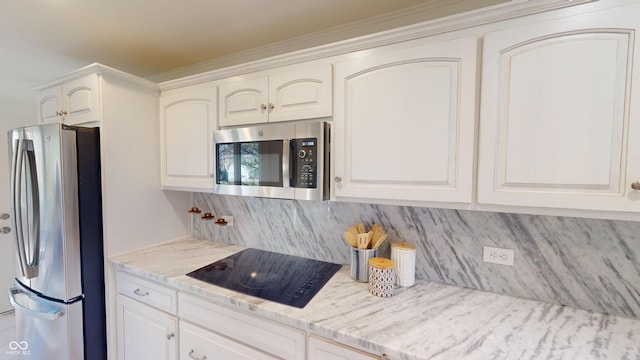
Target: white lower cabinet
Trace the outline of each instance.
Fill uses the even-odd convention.
[[[193,330],[194,326],[189,326],[188,322],[208,330],[207,333],[215,333],[215,338],[208,338],[213,341],[204,344],[210,350],[221,349],[237,356],[230,359],[243,359],[252,354],[260,354],[259,359],[263,358],[268,359],[274,358],[290,360],[305,360],[305,335],[302,331],[235,311],[212,303],[202,298],[180,292],[178,301],[179,315],[182,323],[188,326],[187,329]],[[188,355],[191,349],[181,349],[181,358]],[[194,347],[192,355],[200,356]],[[203,336],[201,331],[198,336]],[[218,358],[228,358],[223,356]]]
[[[246,313],[215,304],[202,297],[180,292],[174,288],[124,272],[117,272],[117,359],[122,360],[152,359],[157,360],[204,360],[208,359],[243,360],[281,359],[288,360],[346,360],[387,359],[386,355],[375,355],[312,335],[308,335],[305,331],[274,322]]]
[[[197,326],[185,321],[180,321],[180,360],[195,360],[216,359],[239,360],[248,360],[277,359],[267,354],[245,345]]]
[[[385,354],[379,356],[361,351],[356,349],[322,339],[311,335],[308,340],[308,355],[307,360],[356,360],[387,359]]]
[[[155,282],[125,273],[119,272],[116,277],[117,281],[117,338],[118,360],[152,359],[157,360],[173,360],[178,358],[178,319],[176,315],[177,293],[174,289]]]
[[[177,318],[119,294],[117,299],[118,345],[118,360],[137,360],[141,359],[170,360],[177,359],[177,346],[178,322]]]

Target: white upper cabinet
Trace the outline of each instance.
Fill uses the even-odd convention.
[[[40,123],[62,123],[70,125],[74,125],[100,121],[100,103],[99,76],[96,72],[66,82],[60,85],[56,85],[42,90],[39,94],[38,106]]]
[[[515,205],[556,208],[635,212],[640,211],[640,191],[632,189],[640,186],[640,129],[640,56],[633,49],[640,49],[640,6],[635,5],[623,8],[596,12],[524,27],[512,28],[487,34],[484,40],[478,186],[478,203],[483,204]]]
[[[472,203],[475,129],[477,37],[473,36],[447,41],[435,42],[429,38],[367,51],[361,56],[336,64],[335,112],[333,129],[334,193],[336,199],[387,200],[391,202],[447,202]]]
[[[228,126],[305,119],[332,116],[332,72],[331,63],[322,65],[297,65],[279,69],[267,75],[253,78],[243,77],[226,82],[220,85],[220,126]]]
[[[213,132],[217,126],[217,89],[214,85],[198,86],[189,87],[177,92],[163,93],[160,98],[160,129],[162,188],[176,190],[188,190],[204,192],[213,192]]]

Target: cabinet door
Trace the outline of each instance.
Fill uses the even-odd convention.
[[[217,89],[214,85],[205,87],[199,87],[160,97],[160,129],[162,188],[169,189],[190,190],[210,193],[213,189],[213,132],[216,128],[217,106]]]
[[[62,85],[63,107],[63,115],[65,124],[73,125],[100,121],[100,111],[99,74],[93,73],[68,82]]]
[[[272,74],[269,78],[269,122],[283,121],[327,117],[332,115],[332,69],[331,64],[316,66],[309,66],[289,69]]]
[[[432,43],[421,40],[372,51],[372,55],[336,64],[336,87],[334,133],[333,137],[336,181],[334,192],[336,198],[414,201],[471,202],[474,154],[476,63],[477,38],[469,37],[444,42]]]
[[[264,123],[268,121],[268,77],[260,77],[262,78],[248,79],[230,82],[220,85],[220,104],[219,115],[220,126],[230,126],[247,124]]]
[[[308,340],[308,360],[362,360],[381,359],[382,357],[367,353],[318,338],[310,336]]]
[[[117,324],[118,330],[117,335],[118,359],[123,360],[154,359],[163,360],[170,360],[177,359],[177,339],[178,319],[172,316],[123,296],[119,295],[117,299]]]
[[[61,90],[59,86],[56,86],[43,90],[39,93],[38,106],[39,123],[58,123],[62,121],[60,113],[62,109],[62,105]]]
[[[205,359],[245,360],[257,360],[278,359],[240,343],[214,333],[193,325],[184,321],[180,321],[180,360]]]
[[[488,204],[517,205],[558,208],[631,211],[640,212],[640,192],[631,188],[632,182],[640,180],[640,97],[636,95],[640,90],[640,57],[633,49],[640,49],[640,39],[636,34],[640,26],[640,6],[603,11],[487,34],[484,43],[478,186],[478,202]]]

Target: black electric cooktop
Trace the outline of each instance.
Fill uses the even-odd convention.
[[[249,295],[264,299],[299,308],[303,308],[341,267],[341,265],[315,260],[254,249],[247,249],[203,267],[186,275],[208,283]]]

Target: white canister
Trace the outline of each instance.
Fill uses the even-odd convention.
[[[369,291],[374,295],[382,297],[389,297],[394,294],[395,278],[395,270],[393,261],[384,258],[376,257],[369,260]]]
[[[395,242],[391,244],[391,260],[395,263],[396,269],[396,284],[405,287],[414,285],[415,281],[416,251],[416,246],[412,244],[404,242]]]

